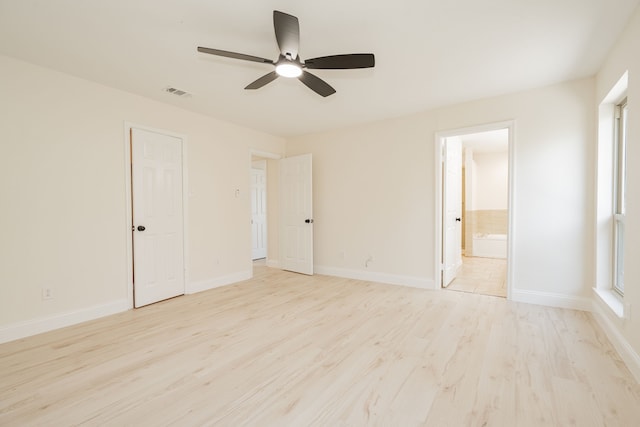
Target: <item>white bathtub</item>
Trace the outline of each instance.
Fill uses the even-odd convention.
[[[507,258],[507,235],[503,234],[473,234],[473,256],[479,257],[496,258]]]

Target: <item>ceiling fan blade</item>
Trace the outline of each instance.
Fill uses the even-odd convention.
[[[274,80],[279,77],[277,73],[274,71],[271,72],[261,77],[245,87],[245,89],[251,90],[252,89],[258,89],[273,81]]]
[[[205,53],[220,56],[243,60],[251,61],[256,62],[273,64],[274,62],[271,60],[264,58],[249,55],[238,53],[215,49],[203,47],[198,47],[197,50],[202,53]]]
[[[297,17],[278,11],[273,11],[274,28],[277,41],[282,55],[292,60],[296,59],[298,55],[299,45],[299,22]]]
[[[305,67],[311,69],[347,69],[370,68],[375,66],[375,59],[374,54],[365,53],[363,54],[352,54],[336,55],[314,58],[305,60],[304,63]]]
[[[324,97],[331,95],[336,92],[334,88],[324,81],[318,77],[304,70],[303,73],[298,79],[308,87],[320,95]]]

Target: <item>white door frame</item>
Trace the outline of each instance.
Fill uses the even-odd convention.
[[[131,227],[133,222],[132,213],[132,173],[131,150],[130,129],[134,128],[175,137],[182,140],[182,176],[183,198],[182,202],[183,212],[183,248],[184,268],[183,275],[185,287],[185,294],[188,290],[188,229],[187,225],[188,221],[188,201],[187,136],[183,134],[147,126],[137,124],[126,121],[124,123],[124,130],[125,192],[126,211],[125,214],[125,224],[127,267],[127,298],[129,307],[134,309],[133,256],[133,239]]]
[[[442,214],[443,202],[443,149],[445,138],[502,129],[508,129],[508,157],[509,161],[508,174],[508,225],[507,248],[507,275],[506,279],[507,299],[511,299],[512,295],[513,259],[512,252],[515,239],[514,227],[515,221],[514,200],[515,178],[515,120],[511,120],[436,132],[435,137],[435,188],[436,192],[435,215],[435,242],[434,279],[435,289],[442,289],[442,273],[443,269],[442,260],[442,236],[443,218]]]

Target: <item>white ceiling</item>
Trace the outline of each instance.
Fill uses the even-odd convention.
[[[441,106],[533,88],[595,74],[639,0],[541,0],[531,1],[499,0],[330,0],[316,1],[286,0],[0,0],[0,53],[276,135],[288,136],[333,129],[385,118],[409,114]],[[278,51],[273,32],[272,13],[274,9],[298,16],[301,25],[301,59],[335,54],[372,52],[376,55],[376,68],[361,70],[313,70],[335,88],[338,93],[323,99],[298,81],[281,78],[257,91],[244,91],[244,86],[273,69],[268,65],[211,56],[196,52],[197,45],[277,59]],[[191,97],[181,98],[162,92],[169,85],[192,93]]]

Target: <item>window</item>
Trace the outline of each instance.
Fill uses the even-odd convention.
[[[628,114],[627,102],[628,86],[628,71],[624,73],[600,102],[598,109],[598,130],[596,184],[595,248],[594,291],[600,302],[619,318],[624,318],[627,314],[624,301],[625,284],[624,279],[625,213],[626,173],[627,124]]]
[[[613,280],[613,289],[622,296],[624,293],[624,233],[625,211],[626,175],[626,138],[627,134],[626,130],[628,109],[627,104],[627,98],[615,106],[615,120],[614,163],[613,216],[613,271],[614,275]]]

